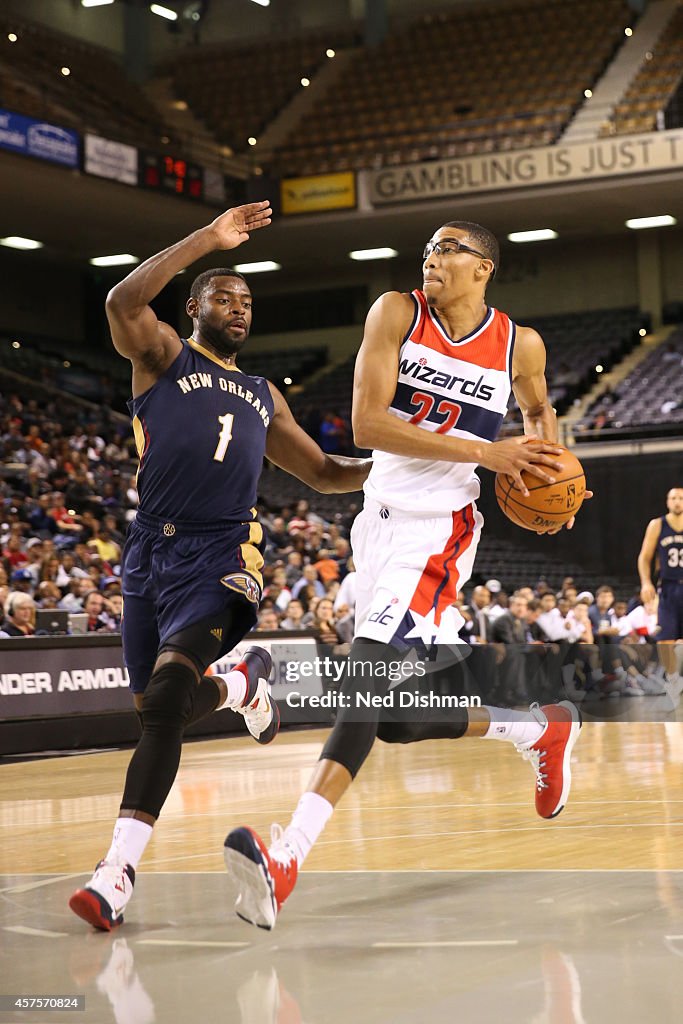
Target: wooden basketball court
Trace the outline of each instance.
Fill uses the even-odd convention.
[[[232,826],[249,823],[267,836],[271,821],[286,823],[322,747],[324,731],[288,732],[266,749],[245,738],[196,742],[186,746],[178,778],[140,868],[124,926],[113,933],[95,933],[69,912],[66,902],[108,847],[130,751],[111,751],[4,765],[2,779],[0,874],[1,993],[81,994],[86,1012],[10,1012],[0,999],[0,1021],[72,1020],[134,1024],[197,1019],[234,1021],[238,1024],[417,1024],[423,1021],[596,1024],[678,1020],[683,988],[683,722],[587,722],[575,749],[573,790],[567,809],[553,822],[535,816],[533,773],[510,744],[470,739],[387,747],[379,742],[315,848],[273,932],[263,932],[238,921],[222,859],[223,838]]]

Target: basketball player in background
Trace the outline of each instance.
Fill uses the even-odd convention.
[[[225,860],[238,885],[237,914],[253,924],[271,928],[305,858],[365,760],[377,736],[389,743],[468,736],[511,741],[536,770],[536,810],[543,818],[552,818],[564,808],[570,789],[570,754],[581,727],[578,711],[569,701],[521,712],[492,707],[453,710],[436,722],[413,711],[400,720],[394,711],[360,720],[353,697],[358,664],[372,662],[377,694],[385,665],[413,648],[424,652],[436,644],[457,644],[463,619],[453,603],[470,576],[483,520],[475,505],[480,486],[475,467],[508,473],[527,494],[520,474],[525,469],[543,482],[553,482],[553,471],[559,471],[556,417],[547,397],[544,343],[535,330],[516,326],[505,314],[486,305],[485,292],[499,262],[498,242],[490,231],[476,224],[458,221],[441,226],[423,250],[423,289],[409,294],[390,292],[381,296],[369,311],[355,373],[353,405],[354,440],[360,447],[374,449],[372,469],[365,484],[365,505],[354,524],[351,537],[358,584],[355,633],[344,686],[352,711],[340,711],[309,786],[285,831],[274,825],[271,849],[249,828],[236,828],[225,840]],[[525,436],[496,441],[512,389],[523,414]]]
[[[269,225],[271,211],[266,201],[229,210],[208,225],[143,263],[111,291],[106,303],[114,347],[132,362],[132,399],[129,404],[140,463],[138,475],[139,509],[129,531],[122,560],[122,586],[125,605],[122,627],[124,657],[143,731],[129,767],[111,847],[86,886],[71,897],[71,910],[96,927],[107,931],[121,922],[134,885],[135,871],[178,770],[185,727],[218,709],[227,708],[244,715],[249,732],[262,744],[272,740],[280,727],[277,706],[269,700],[267,685],[272,659],[262,647],[249,647],[241,664],[225,677],[204,675],[208,665],[227,654],[255,626],[262,588],[263,532],[256,518],[257,484],[265,456],[315,489],[328,492],[357,491],[369,471],[369,461],[324,454],[315,442],[296,424],[280,391],[262,377],[246,376],[235,361],[247,339],[252,319],[252,298],[245,278],[230,269],[207,270],[194,280],[186,309],[193,323],[193,336],[183,341],[171,326],[158,321],[150,303],[177,273],[216,250],[231,250],[248,240],[250,232]]]
[[[657,594],[652,579],[652,562],[656,561],[659,575],[658,632],[656,637],[660,659],[665,671],[668,693],[677,704],[683,685],[683,680],[677,668],[675,641],[683,641],[683,488],[671,488],[667,495],[667,513],[650,521],[646,529],[637,562],[641,586],[641,599],[644,605],[654,600]]]

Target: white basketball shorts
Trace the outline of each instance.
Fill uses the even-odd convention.
[[[458,634],[465,620],[454,605],[458,593],[470,578],[484,518],[473,503],[452,514],[431,518],[423,518],[385,506],[366,498],[364,507],[355,520],[351,533],[351,543],[357,574],[357,594],[355,636],[374,639],[394,646],[400,650],[429,648],[435,643],[453,644],[461,642]]]

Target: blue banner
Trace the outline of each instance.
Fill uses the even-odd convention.
[[[0,109],[0,148],[60,164],[72,168],[77,168],[79,163],[79,135],[74,131]]]

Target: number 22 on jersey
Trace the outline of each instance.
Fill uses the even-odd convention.
[[[461,414],[461,406],[447,400],[440,400],[435,411],[446,417],[437,429],[436,433],[446,434],[455,425]],[[419,406],[418,411],[410,418],[409,423],[419,424],[430,414],[435,403],[434,397],[427,393],[415,391],[410,400],[410,404]]]

